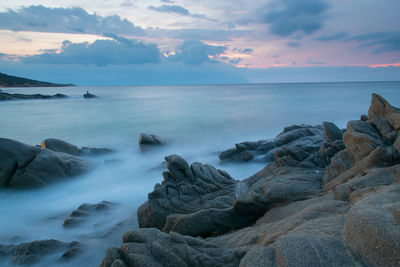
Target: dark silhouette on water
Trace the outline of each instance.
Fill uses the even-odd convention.
[[[89,91],[88,91],[82,96],[85,98],[97,98],[99,97],[93,94],[89,93]]]

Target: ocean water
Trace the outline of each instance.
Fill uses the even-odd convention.
[[[331,121],[343,129],[349,120],[359,119],[360,115],[367,113],[372,93],[379,93],[395,106],[400,106],[400,82],[373,82],[359,83],[348,83],[257,84],[251,85],[163,86],[34,88],[3,88],[4,92],[53,94],[60,93],[68,95],[68,99],[10,101],[0,102],[0,137],[10,138],[33,145],[38,144],[46,138],[58,138],[80,146],[106,147],[116,149],[114,154],[89,158],[96,165],[90,173],[37,190],[24,191],[0,190],[0,244],[13,244],[53,238],[66,242],[76,240],[80,241],[86,246],[83,255],[68,265],[96,266],[100,263],[106,247],[120,245],[123,231],[137,227],[136,212],[139,205],[147,200],[147,194],[153,190],[154,184],[162,181],[163,162],[166,155],[179,154],[190,163],[197,161],[210,164],[227,171],[236,179],[244,179],[264,167],[264,163],[220,164],[217,152],[232,147],[238,142],[273,138],[286,126],[294,124],[320,124],[324,121]],[[72,229],[64,229],[61,224],[67,215],[83,203],[97,203],[104,200],[117,204],[106,214],[100,215],[79,227]],[[139,152],[138,137],[140,132],[157,134],[167,141],[167,145],[145,153]],[[82,95],[87,91],[101,97],[97,99],[83,99]],[[54,259],[49,258],[48,265]]]

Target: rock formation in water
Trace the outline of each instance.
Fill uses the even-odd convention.
[[[68,217],[64,220],[63,225],[66,228],[70,228],[78,226],[78,225],[83,223],[88,220],[88,217],[96,215],[100,213],[103,213],[108,210],[113,206],[113,203],[111,203],[107,201],[102,201],[102,202],[95,204],[82,203],[76,210],[72,211]]]
[[[99,155],[111,153],[113,152],[113,150],[108,148],[95,148],[86,146],[81,148],[79,148],[75,145],[69,143],[63,140],[52,138],[47,138],[41,142],[41,147],[47,149],[57,152],[61,152],[75,156],[88,155]]]
[[[37,187],[42,186],[70,177],[82,174],[90,169],[90,164],[87,160],[68,154],[60,152],[55,152],[51,150],[25,144],[10,139],[0,138],[0,186],[9,187],[22,188]]]
[[[0,101],[11,100],[20,100],[39,99],[55,99],[68,98],[68,96],[60,93],[53,95],[31,94],[13,94],[0,91]]]
[[[260,150],[273,161],[259,172],[243,181],[235,181],[226,172],[198,163],[189,164],[182,158],[176,155],[166,157],[168,171],[163,173],[164,181],[156,185],[145,203],[138,209],[138,220],[141,228],[125,233],[120,248],[108,248],[101,267],[120,266],[352,266],[400,266],[400,111],[378,95],[373,94],[367,120],[350,121],[344,133],[331,122],[315,127],[301,125],[288,127],[272,141],[243,143],[223,155],[228,159],[243,159],[243,152],[255,153]]]
[[[95,98],[99,98],[99,97],[95,95],[90,93],[88,91],[82,96],[87,99]]]
[[[163,139],[156,135],[152,134],[150,134],[140,133],[139,138],[139,144],[141,151],[146,151],[151,147],[164,145],[165,143]]]

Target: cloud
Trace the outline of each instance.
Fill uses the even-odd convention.
[[[146,34],[150,36],[159,38],[161,36],[170,38],[174,39],[187,40],[197,40],[220,41],[230,41],[234,38],[239,38],[246,35],[250,33],[250,31],[242,30],[234,30],[212,29],[180,29],[174,30],[156,29],[146,30]]]
[[[309,59],[306,63],[312,65],[323,65],[326,63],[322,62],[314,61]]]
[[[325,18],[324,13],[329,7],[329,5],[326,0],[301,0],[303,1],[295,0],[275,0],[270,6],[269,11],[262,16],[261,21],[270,25],[270,31],[275,34],[281,36],[288,36],[294,33],[299,32],[309,35],[320,29],[322,26]]]
[[[196,40],[187,40],[182,43],[177,49],[175,55],[169,56],[169,60],[174,61],[180,61],[186,64],[191,65],[198,65],[209,62],[217,62],[216,59],[220,54],[224,53],[228,48],[224,46],[218,46],[208,45],[200,41]]]
[[[158,7],[152,6],[147,7],[151,10],[158,12],[165,13],[176,14],[184,16],[189,16],[195,18],[204,19],[208,19],[205,15],[197,14],[193,14],[189,12],[189,10],[183,7],[176,5],[163,5]]]
[[[37,64],[68,64],[91,65],[101,66],[112,65],[140,64],[151,63],[159,63],[161,59],[160,52],[156,44],[148,44],[135,40],[130,40],[123,38],[117,37],[112,40],[96,40],[93,44],[83,43],[73,43],[67,40],[63,42],[62,50],[58,54],[54,51],[47,51],[39,55],[30,56],[21,58],[22,63]]]
[[[345,40],[349,35],[349,33],[342,31],[343,32],[339,32],[328,35],[323,35],[315,38],[312,40],[321,41],[330,41],[341,40]]]
[[[301,45],[299,44],[301,43],[297,42],[290,41],[286,43],[287,46],[292,47],[298,47]]]
[[[253,50],[252,48],[246,48],[242,49],[238,48],[235,48],[231,51],[240,53],[245,54],[250,54],[254,51]]]
[[[117,15],[105,17],[87,13],[84,9],[78,7],[70,8],[50,8],[42,6],[31,6],[27,7],[23,7],[17,10],[8,9],[4,12],[0,12],[0,29],[4,29],[16,31],[58,32],[63,33],[76,33],[101,34],[104,32],[111,32],[115,34],[126,34],[140,36],[144,35],[144,30],[140,27],[138,27],[126,19],[122,19]]]
[[[387,52],[400,51],[400,31],[393,31],[391,32],[374,32],[353,37],[350,39],[363,43],[358,47],[374,47],[373,53],[375,54]]]
[[[168,0],[161,0],[161,2],[166,3],[174,3],[174,1]]]

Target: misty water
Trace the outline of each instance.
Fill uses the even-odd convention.
[[[6,92],[20,93],[65,94],[71,97],[66,99],[7,101],[0,102],[0,137],[9,138],[33,145],[39,144],[46,138],[58,138],[80,146],[105,147],[113,149],[117,152],[108,155],[88,158],[95,164],[92,171],[80,177],[75,177],[41,189],[25,191],[18,191],[7,189],[0,190],[0,244],[15,244],[51,238],[67,242],[75,240],[82,242],[86,249],[82,256],[67,264],[73,266],[97,266],[103,258],[105,249],[110,246],[120,246],[122,232],[137,227],[136,212],[139,205],[147,200],[147,194],[152,191],[155,184],[162,181],[164,155],[179,154],[190,163],[196,161],[210,164],[227,171],[236,179],[243,179],[263,168],[266,163],[220,164],[217,152],[232,147],[238,142],[273,138],[286,126],[294,124],[320,124],[324,121],[331,121],[344,128],[348,120],[359,119],[361,114],[367,114],[372,92],[380,94],[396,106],[400,106],[400,82],[363,83],[260,84],[259,84],[249,85],[165,86],[113,87],[20,88],[2,90]],[[64,229],[62,225],[64,219],[82,203],[97,203],[104,200],[117,204],[107,213],[93,218],[85,224],[73,229]],[[157,134],[167,141],[167,145],[145,153],[139,152],[138,137],[140,132]],[[82,95],[87,91],[101,97],[96,99],[83,99]]]

